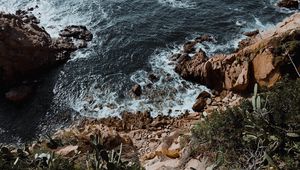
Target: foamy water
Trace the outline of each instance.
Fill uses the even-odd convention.
[[[157,1],[163,5],[169,6],[175,8],[186,8],[188,9],[196,7],[196,3],[191,0],[159,0]]]
[[[90,117],[118,116],[122,111],[150,111],[153,116],[161,114],[176,116],[188,110],[190,111],[198,94],[207,88],[206,87],[185,81],[174,72],[175,65],[168,60],[171,55],[181,50],[183,43],[203,34],[209,34],[215,37],[216,42],[206,42],[202,44],[198,44],[198,48],[202,48],[209,56],[223,52],[228,53],[238,46],[238,41],[245,37],[241,33],[255,29],[266,29],[271,27],[289,13],[295,11],[275,7],[275,0],[232,1],[216,0],[149,0],[145,1],[137,0],[0,0],[0,10],[13,13],[18,9],[25,9],[38,6],[33,12],[41,21],[40,25],[44,27],[52,37],[57,37],[60,30],[69,25],[85,25],[94,33],[94,38],[87,49],[80,50],[72,55],[72,59],[61,68],[60,73],[51,76],[55,77],[55,87],[50,87],[54,96],[49,95],[48,89],[37,94],[41,100],[28,104],[28,108],[24,110],[23,115],[18,113],[10,114],[10,112],[18,112],[2,104],[0,112],[18,116],[0,117],[0,121],[7,122],[0,126],[0,134],[5,134],[28,135],[27,131],[34,131],[37,121],[33,122],[31,117],[37,117],[39,108],[48,107],[43,103],[51,103],[50,108],[43,109],[49,117],[53,116],[58,117],[66,110]],[[129,90],[135,84],[140,84],[143,88],[143,95],[139,97],[133,97]],[[158,82],[151,82],[148,78],[149,73],[153,73],[159,77]],[[47,93],[51,98],[43,100]],[[1,140],[7,138],[2,135]],[[48,127],[46,122],[44,130]],[[152,83],[152,88],[148,87]]]

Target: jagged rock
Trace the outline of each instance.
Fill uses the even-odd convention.
[[[272,30],[268,32],[263,32],[259,34],[261,35],[256,37],[257,31],[246,34],[252,38],[247,40],[246,46],[231,54],[218,54],[208,58],[205,53],[201,50],[192,57],[185,53],[184,53],[177,59],[175,69],[176,72],[185,79],[205,85],[210,88],[218,91],[229,90],[243,93],[250,89],[253,89],[254,84],[257,83],[262,86],[271,87],[285,74],[295,75],[295,70],[290,63],[289,55],[290,56],[298,69],[300,66],[300,58],[295,56],[300,55],[300,31],[299,27],[300,21],[300,13],[295,14],[278,25],[272,35]],[[196,106],[201,106],[201,101],[199,101]]]
[[[251,41],[251,38],[247,38],[242,40],[241,40],[238,45],[238,50],[237,51],[242,49],[250,45]]]
[[[189,41],[185,43],[183,47],[183,51],[186,53],[190,53],[195,51],[195,45],[198,43],[195,41]]]
[[[241,91],[239,92],[246,90],[249,84],[249,66],[248,62],[245,62],[241,64],[236,62],[235,62],[230,65],[232,66],[228,68],[225,72],[225,89],[236,91]]]
[[[253,31],[246,32],[242,33],[246,36],[251,37],[258,35],[256,34],[259,34],[259,30],[255,30]]]
[[[68,60],[71,52],[73,52],[79,48],[71,41],[65,38],[52,39],[48,33],[41,27],[37,25],[37,18],[25,11],[17,11],[17,15],[0,13],[0,85],[5,86],[10,86],[30,77],[37,76],[40,72],[44,72],[51,68]],[[90,35],[89,38],[85,38],[85,40],[91,40]]]
[[[199,37],[195,38],[195,40],[197,43],[201,43],[207,41],[207,42],[214,41],[214,38],[211,36],[206,34],[204,35],[203,35]]]
[[[132,87],[132,91],[136,96],[140,96],[142,93],[142,89],[140,85],[137,84]]]
[[[277,69],[273,62],[274,61],[274,57],[270,52],[266,51],[258,55],[253,59],[252,64],[253,69],[254,73],[254,76],[260,86],[266,86],[270,87],[274,85],[281,77],[281,75],[278,69],[279,69],[277,66]]]
[[[291,8],[298,9],[299,5],[299,2],[296,0],[280,0],[282,1],[278,2],[278,6],[280,7]]]
[[[135,113],[125,112],[121,114],[122,121],[121,125],[122,124],[124,130],[141,129],[145,129],[153,120],[150,113],[148,112],[141,112]]]
[[[60,31],[59,35],[62,37],[72,37],[77,39],[81,39],[87,41],[91,41],[93,37],[93,34],[84,26],[80,26],[73,25],[65,27],[62,31]]]

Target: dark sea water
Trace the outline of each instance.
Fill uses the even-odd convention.
[[[178,115],[186,110],[190,110],[195,98],[205,87],[186,82],[176,75],[173,70],[174,66],[169,63],[168,57],[174,52],[179,51],[183,42],[203,34],[209,34],[214,36],[217,42],[206,44],[203,47],[208,54],[231,51],[237,47],[238,40],[243,39],[242,32],[257,29],[265,29],[272,26],[294,11],[276,8],[274,0],[253,0],[249,1],[239,0],[0,0],[0,11],[13,12],[18,9],[25,9],[38,5],[39,7],[33,13],[41,19],[41,24],[53,37],[57,37],[58,31],[68,24],[86,25],[94,34],[94,39],[87,49],[76,52],[68,63],[44,76],[33,99],[22,105],[16,106],[0,99],[0,142],[20,141],[29,139],[37,133],[44,133],[57,125],[64,124],[71,114],[77,113],[83,116],[94,117],[101,117],[116,115],[125,110],[134,111],[151,111],[152,115],[165,114]],[[128,93],[133,84],[147,85],[150,81],[147,75],[152,72],[159,76],[160,80],[152,85],[152,89],[144,89],[144,95],[140,98],[132,98]]]

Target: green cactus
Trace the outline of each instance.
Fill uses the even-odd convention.
[[[255,84],[254,89],[254,93],[252,97],[252,105],[254,111],[263,109],[261,107],[262,104],[261,99],[261,98],[258,94],[258,86],[259,85]]]

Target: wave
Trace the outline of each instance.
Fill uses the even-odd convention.
[[[161,4],[175,8],[185,8],[189,9],[194,8],[196,7],[196,3],[194,2],[189,1],[191,0],[159,0],[157,1]]]
[[[112,87],[110,81],[100,80],[100,82],[106,82],[102,84],[97,83],[99,77],[90,77],[88,81],[95,82],[91,86],[83,84],[80,85],[79,90],[75,90],[80,93],[70,93],[63,90],[63,87],[57,86],[55,87],[54,92],[56,97],[56,101],[67,104],[71,108],[84,116],[100,118],[110,116],[119,116],[120,112],[129,111],[133,112],[140,111],[150,111],[152,116],[165,115],[177,116],[192,108],[192,106],[198,94],[203,90],[207,90],[205,86],[198,85],[185,81],[174,72],[174,65],[172,65],[169,59],[169,57],[180,49],[173,49],[157,50],[157,52],[151,56],[150,63],[152,70],[151,72],[159,77],[158,81],[154,83],[148,79],[149,72],[142,70],[137,71],[130,76],[131,81],[142,86],[143,88],[143,95],[138,98],[132,96],[128,90],[123,98],[118,95],[118,88],[124,86],[123,82],[126,82],[126,75],[111,75],[109,76],[124,77],[124,79],[119,79],[119,87]],[[152,84],[150,88],[149,84]]]
[[[40,19],[40,25],[44,27],[49,34],[53,37],[58,37],[59,30],[62,30],[65,26],[70,25],[85,25],[89,27],[93,27],[97,23],[93,23],[92,21],[96,8],[98,13],[100,13],[101,17],[97,18],[99,20],[108,19],[108,14],[103,8],[101,3],[97,0],[83,0],[75,1],[71,0],[59,1],[37,0],[1,0],[0,11],[4,11],[6,12],[13,13],[19,9],[25,10],[34,7],[38,6],[32,13]]]

